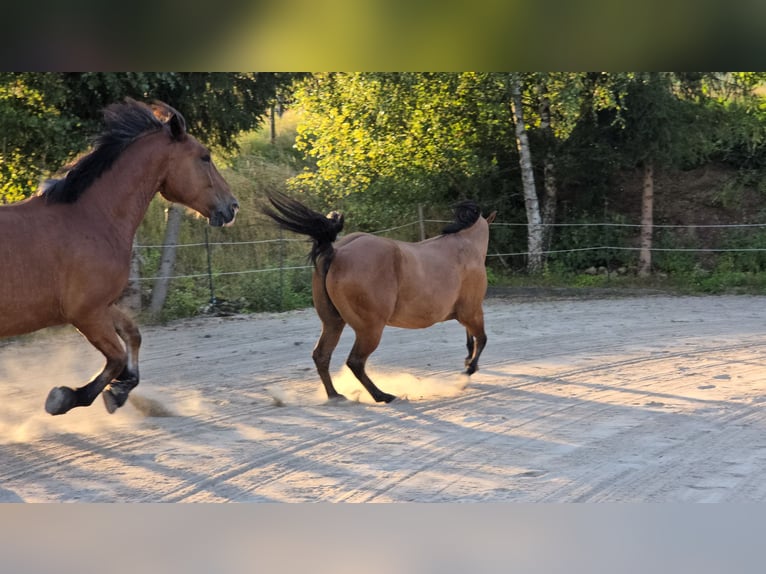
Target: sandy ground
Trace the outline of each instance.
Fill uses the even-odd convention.
[[[764,321],[766,297],[653,297],[524,301],[489,299],[485,306],[489,340],[478,371],[470,380],[459,372],[465,354],[463,329],[453,321],[419,331],[388,329],[368,366],[378,386],[403,398],[388,405],[375,405],[343,365],[354,335],[347,329],[334,356],[337,386],[350,400],[341,405],[327,404],[310,356],[320,326],[313,311],[189,320],[162,327],[145,327],[141,364],[142,380],[131,403],[109,416],[100,402],[54,418],[42,410],[47,391],[54,385],[80,385],[101,368],[102,358],[69,327],[0,345],[0,501],[105,502],[302,501],[395,502],[572,502],[625,501],[676,502],[766,501],[766,327]]]

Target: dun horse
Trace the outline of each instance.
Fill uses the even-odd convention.
[[[129,393],[139,382],[138,356],[141,337],[136,324],[115,304],[128,282],[133,237],[152,199],[158,190],[166,199],[183,204],[207,218],[214,227],[233,223],[239,205],[213,163],[208,149],[187,133],[185,120],[177,111],[163,103],[148,105],[128,99],[105,109],[105,131],[98,136],[93,150],[73,165],[64,179],[54,180],[38,195],[0,209],[0,337],[14,336],[59,324],[73,324],[106,358],[105,368],[82,388],[56,387],[51,390],[44,406],[51,415],[63,414],[74,407],[90,405],[101,392],[110,414],[125,403]]]
[[[445,228],[442,235],[416,243],[401,242],[364,233],[352,233],[334,243],[343,226],[343,216],[335,212],[326,217],[283,195],[270,195],[269,200],[275,209],[264,207],[264,212],[284,228],[311,237],[313,245],[310,255],[315,267],[312,284],[314,304],[322,323],[322,332],[313,352],[313,359],[329,399],[343,399],[334,387],[329,371],[331,356],[347,323],[355,331],[356,339],[347,361],[348,366],[376,402],[391,402],[396,397],[380,390],[365,373],[365,362],[378,345],[385,325],[414,329],[427,327],[454,318],[466,328],[468,355],[465,360],[466,373],[470,375],[477,370],[479,357],[486,344],[482,304],[487,286],[485,262],[490,224],[495,219],[495,211],[485,219],[475,202],[465,201],[455,207],[455,221]]]

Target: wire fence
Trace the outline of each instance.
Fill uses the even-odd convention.
[[[139,277],[132,278],[141,284],[143,292],[150,292],[152,284],[161,279],[183,284],[189,304],[197,305],[207,297],[211,303],[221,297],[232,299],[264,299],[264,292],[273,291],[272,302],[264,310],[280,310],[293,307],[284,295],[300,294],[298,303],[310,301],[310,265],[307,261],[308,243],[304,237],[276,237],[278,238],[201,241],[184,242],[174,246],[179,253],[189,251],[197,254],[180,260],[172,275],[160,276],[147,264]],[[654,224],[653,257],[656,269],[670,272],[685,271],[696,268],[715,268],[726,257],[726,265],[752,271],[766,270],[766,223],[735,223],[694,225]],[[622,222],[553,223],[552,242],[543,252],[546,261],[571,271],[583,270],[589,266],[626,267],[637,261],[641,225]],[[529,253],[526,248],[526,223],[494,222],[491,226],[488,265],[496,264],[510,271],[523,271]],[[371,232],[377,235],[412,241],[422,239],[427,228],[435,236],[448,220],[421,219]],[[165,246],[155,243],[139,244],[134,247],[140,254],[161,251]],[[246,256],[232,254],[239,249],[249,250]],[[261,277],[278,275],[278,280],[265,280]]]
[[[305,245],[307,240],[301,238],[277,238],[272,239],[241,241],[180,243],[175,245],[175,249],[196,248],[204,248],[208,250],[219,247],[278,245],[293,243]],[[766,252],[766,246],[745,247],[705,247],[700,245],[695,247],[652,247],[650,251],[657,252],[700,253],[754,252]],[[766,222],[753,224],[714,224],[692,225],[671,225],[665,224],[653,225],[653,229],[697,230],[708,229],[722,230],[737,229],[766,229]],[[590,245],[590,246],[561,249],[550,249],[542,251],[543,255],[600,251],[640,251],[642,247],[619,245]],[[219,271],[211,272],[215,276],[240,275],[288,270],[311,269],[312,265],[281,265],[262,268],[231,271]],[[558,223],[548,225],[554,228],[620,228],[641,229],[641,224],[617,223]],[[422,223],[435,224],[448,224],[448,220],[427,219],[422,221],[414,221],[401,225],[371,232],[376,235],[383,235],[403,229],[419,227]],[[487,258],[519,256],[527,257],[530,253],[526,250],[501,252],[489,250]],[[197,273],[173,275],[161,278],[170,279],[207,277],[210,273],[205,271]],[[526,229],[527,223],[493,222],[490,228],[515,227]],[[161,249],[166,246],[160,244],[136,244],[136,249]],[[160,276],[146,276],[137,279],[141,281],[155,281]]]

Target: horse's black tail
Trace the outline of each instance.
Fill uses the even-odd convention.
[[[274,209],[267,207],[262,208],[263,213],[275,220],[282,228],[311,237],[313,244],[309,257],[315,266],[319,256],[325,257],[325,265],[328,265],[334,252],[333,243],[342,229],[344,222],[343,215],[337,212],[332,212],[326,216],[312,210],[294,199],[280,193],[268,193],[267,197]]]

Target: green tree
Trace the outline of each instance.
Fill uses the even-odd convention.
[[[46,172],[49,165],[58,166],[66,160],[74,150],[85,144],[84,136],[72,137],[79,127],[76,119],[60,112],[67,92],[59,76],[51,73],[37,74],[0,73],[0,145],[0,203],[16,201],[30,194],[37,186],[40,179]]]
[[[349,202],[358,221],[363,210],[369,225],[392,223],[381,219],[388,213],[416,203],[447,203],[461,196],[480,197],[482,203],[495,200],[510,203],[505,194],[524,197],[513,201],[523,206],[528,225],[529,270],[536,272],[541,268],[543,247],[549,244],[551,225],[555,220],[557,192],[556,169],[558,149],[572,131],[581,109],[582,73],[428,73],[372,74],[368,73],[317,75],[298,89],[298,100],[308,112],[296,145],[315,161],[314,168],[292,180],[293,187],[315,191],[327,197],[355,197],[364,192],[366,201]],[[535,169],[543,165],[544,194],[539,194],[535,184]],[[369,213],[371,205],[376,207],[376,213]]]
[[[498,209],[507,221],[524,218],[527,223],[528,270],[541,270],[545,251],[552,243],[560,189],[568,190],[568,210],[574,202],[582,212],[601,213],[614,176],[624,169],[641,169],[645,179],[645,244],[649,246],[652,207],[651,200],[656,171],[696,165],[717,153],[766,167],[763,110],[744,96],[763,83],[763,73],[739,73],[534,72],[528,73],[398,73],[316,74],[297,89],[298,104],[306,110],[296,145],[314,164],[289,183],[293,188],[312,192],[352,213],[356,225],[374,227],[410,220],[417,204],[447,204],[459,197],[474,197],[483,205]],[[522,239],[516,231],[497,230],[516,244]]]
[[[619,131],[616,139],[625,167],[640,169],[643,177],[640,246],[638,269],[639,275],[646,276],[651,273],[652,261],[654,190],[657,170],[673,169],[701,163],[721,148],[720,106],[732,98],[731,88],[741,95],[751,88],[752,76],[725,75],[720,73],[688,73],[649,72],[614,74],[609,78],[615,93],[616,120],[613,125]],[[727,114],[729,122],[736,119],[735,114]]]
[[[334,201],[347,197],[346,207],[355,212],[355,221],[369,225],[390,224],[387,214],[418,203],[450,202],[457,198],[478,195],[476,181],[493,166],[492,153],[482,153],[481,146],[496,124],[492,119],[495,110],[488,104],[499,87],[488,81],[487,74],[465,73],[371,73],[341,74],[315,74],[296,91],[297,104],[305,109],[306,115],[300,127],[296,146],[314,162],[313,168],[291,180],[294,188],[312,191]],[[355,201],[363,192],[365,201]]]
[[[87,147],[89,137],[98,132],[102,109],[111,103],[130,97],[142,100],[162,100],[179,110],[187,120],[189,131],[207,144],[227,150],[235,150],[237,134],[260,125],[278,90],[287,90],[294,79],[303,74],[285,73],[185,73],[177,72],[155,73],[98,73],[0,73],[0,128],[3,134],[0,143],[0,202],[13,201],[32,194],[40,178],[61,167],[63,163]]]

